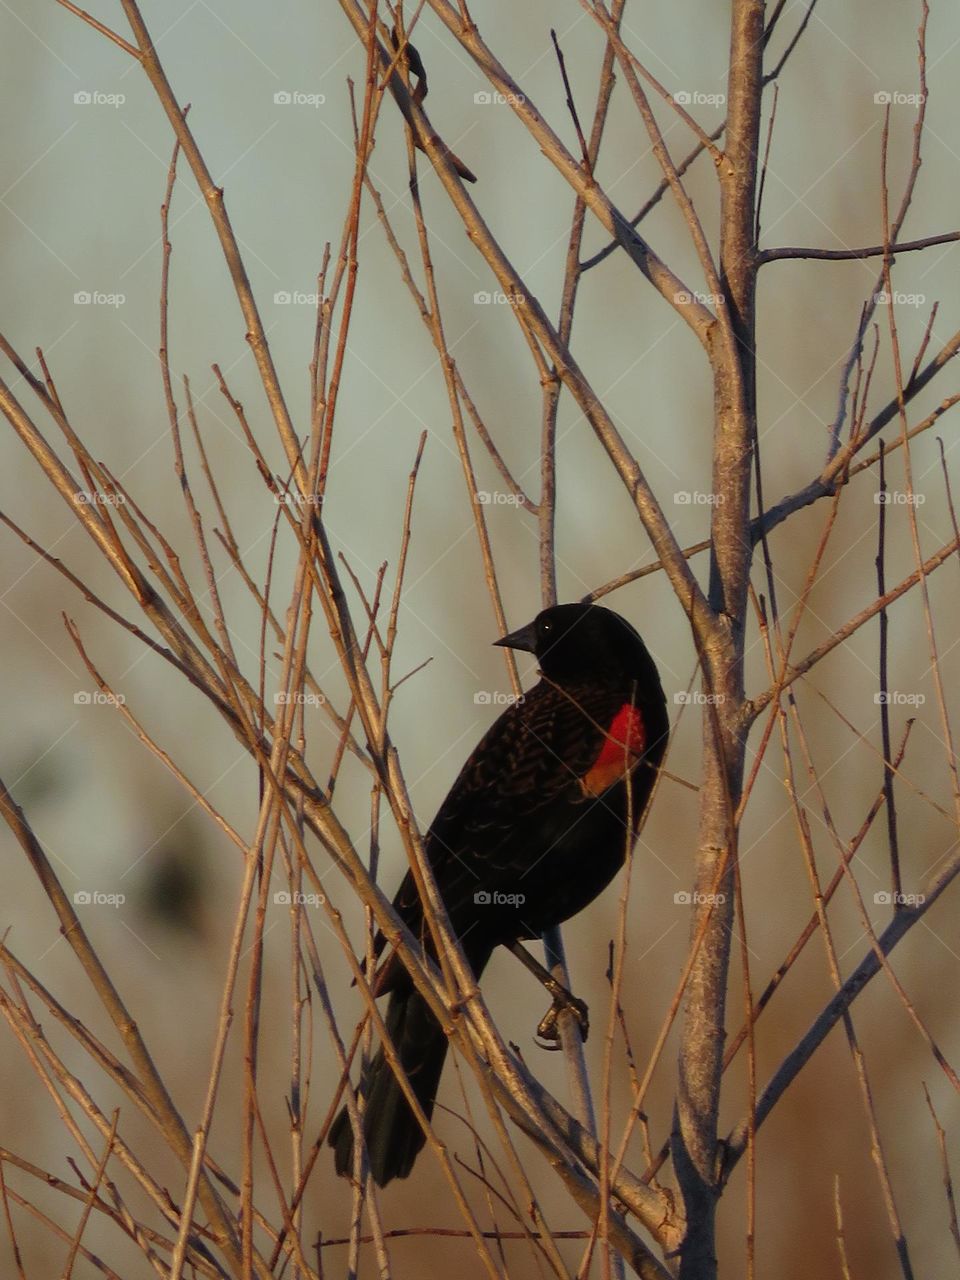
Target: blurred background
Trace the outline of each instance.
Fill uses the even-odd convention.
[[[138,1020],[189,1126],[199,1118],[242,867],[237,852],[96,692],[62,621],[73,617],[93,659],[161,746],[247,839],[259,805],[256,770],[210,707],[165,664],[110,623],[7,530],[2,545],[3,716],[0,720],[0,773],[31,821],[68,892],[113,895],[82,917]],[[57,5],[11,0],[0,15],[0,62],[7,126],[0,134],[0,291],[3,334],[33,367],[41,346],[74,429],[164,530],[199,593],[203,581],[177,479],[159,373],[160,211],[172,149],[170,126],[133,59]],[[418,486],[394,673],[430,663],[399,689],[390,726],[424,827],[509,687],[434,349],[367,198],[361,211],[358,288],[334,436],[327,530],[369,592],[382,561],[395,568],[408,474],[421,432],[429,433]],[[298,432],[306,435],[318,272],[327,242],[338,252],[354,169],[349,83],[362,99],[366,60],[337,4],[167,3],[142,10],[215,181],[222,186]],[[761,244],[844,248],[881,242],[881,138],[889,102],[891,208],[896,210],[909,165],[917,95],[917,5],[854,0],[816,12],[782,77],[764,193]],[[618,253],[583,278],[572,349],[687,544],[708,536],[712,392],[708,367],[690,331]],[[834,1205],[839,1196],[852,1275],[900,1275],[871,1156],[869,1133],[848,1048],[837,1030],[759,1134],[757,1254],[759,1274],[840,1276]],[[209,456],[250,572],[263,583],[276,511],[210,368],[218,363],[272,466],[286,474],[216,235],[184,161],[171,208],[170,363],[190,383]],[[760,425],[767,501],[797,489],[819,472],[861,306],[879,278],[876,261],[772,263],[761,272],[758,336]],[[515,118],[428,11],[415,34],[429,77],[432,124],[479,177],[471,194],[528,288],[556,318],[573,196]],[[918,1275],[946,1275],[957,1267],[925,1083],[958,1161],[959,1102],[882,976],[855,1009],[896,1196]],[[449,344],[466,384],[513,473],[537,499],[541,389],[513,315],[421,157],[421,182]],[[626,1017],[637,1061],[645,1063],[685,960],[696,820],[696,797],[665,780],[638,847],[631,904]],[[913,593],[890,609],[894,741],[916,716],[898,795],[905,890],[915,893],[956,843],[952,788],[920,597]],[[876,621],[822,663],[795,691],[830,812],[844,839],[856,832],[881,785]],[[575,599],[654,558],[630,501],[576,407],[564,396],[558,427],[558,568],[561,599]],[[742,836],[751,984],[759,993],[812,912],[812,901],[775,739],[761,770]],[[577,146],[548,32],[557,29],[582,120],[591,120],[604,42],[578,3],[497,3],[476,16],[484,37],[571,151]],[[724,118],[729,6],[686,2],[627,7],[626,42],[709,131]],[[924,162],[904,237],[956,230],[960,170],[955,124],[960,11],[939,2],[929,17]],[[876,475],[863,475],[845,497],[794,650],[800,657],[875,597]],[[10,946],[60,1000],[116,1046],[35,878],[5,831],[2,927]],[[1,509],[128,617],[132,603],[11,430],[0,433]],[[660,666],[677,727],[668,767],[697,783],[700,708],[681,706],[697,660],[681,610],[659,573],[605,599],[638,627]],[[894,967],[947,1059],[957,1062],[960,938],[949,893],[895,953]],[[536,519],[502,499],[503,482],[474,434],[470,437],[511,627],[540,607]],[[908,370],[936,301],[930,355],[960,327],[957,247],[903,255],[894,269],[897,324]],[[20,1048],[5,1037],[0,1144],[67,1178],[73,1147]],[[759,1025],[760,1087],[832,993],[821,940],[815,936]],[[281,1147],[289,1072],[289,915],[281,909],[268,933],[268,971],[279,995],[266,1013],[261,1074],[264,1115]],[[661,177],[623,83],[617,86],[597,176],[623,211],[636,212]],[[483,980],[492,1011],[546,1083],[567,1101],[563,1062],[532,1045],[543,993],[501,955]],[[953,468],[957,425],[950,415],[912,446],[920,543],[928,556],[953,535],[935,435]],[[565,930],[574,987],[601,1016],[617,886]],[[386,99],[370,169],[402,243],[417,264],[402,121]],[[787,616],[801,591],[828,512],[825,503],[798,514],[772,536],[779,606]],[[384,1197],[387,1225],[457,1225],[428,1156]],[[957,563],[929,580],[948,710],[956,712]],[[693,290],[705,288],[686,229],[668,198],[643,223],[644,235]],[[237,650],[256,676],[260,615],[238,574],[221,560],[218,581]],[[889,918],[887,846],[882,816],[853,864],[877,929]],[[463,1240],[409,1239],[392,1246],[397,1272],[441,1277],[473,1251]],[[324,1156],[308,1211],[325,1237],[345,1235],[351,1200]],[[235,1045],[211,1149],[227,1168],[238,1157],[242,1079]],[[744,1259],[744,1162],[721,1206],[721,1274],[738,1274]],[[338,812],[362,853],[369,845],[369,782],[358,769],[340,784]],[[50,1275],[64,1248],[22,1213],[15,1219],[28,1276]],[[846,974],[868,947],[850,893],[842,888],[830,913]],[[676,1045],[671,1039],[646,1104],[655,1147],[669,1134]],[[308,1139],[323,1118],[337,1075],[319,1028],[314,1033]],[[888,508],[887,584],[914,569],[907,509]],[[700,159],[685,181],[715,245],[719,205],[711,163]],[[361,1007],[334,939],[318,924],[345,1029]],[[315,625],[310,667],[330,695],[346,703],[324,626]],[[823,879],[838,865],[816,790],[804,791]],[[560,1227],[582,1227],[536,1156],[532,1181]],[[894,395],[884,308],[870,402],[875,412]],[[297,553],[286,533],[275,550],[273,600],[282,618]],[[319,778],[332,762],[337,738],[314,710],[309,757]],[[728,1076],[723,1132],[747,1110],[745,1056]],[[908,409],[911,425],[958,387],[952,365]],[[381,880],[391,893],[405,868],[399,840],[384,826]],[[320,849],[315,860],[352,929],[363,922]],[[775,64],[807,8],[788,1],[767,60]],[[656,110],[676,160],[694,140],[663,105]],[[749,643],[749,693],[768,684],[757,627]],[[454,1117],[439,1118],[448,1145],[472,1160],[470,1133]],[[618,1055],[612,1106],[615,1124],[629,1110],[628,1072]],[[505,1246],[512,1277],[534,1275],[537,1262],[522,1245]],[[741,1026],[743,977],[735,960],[728,1019],[731,1034]],[[119,4],[102,3],[95,16],[128,36]],[[6,362],[2,375],[32,414],[29,389]],[[601,227],[587,219],[585,256],[607,243]],[[92,1223],[87,1237],[121,1258],[115,1238]],[[448,1069],[441,1099],[462,1111],[454,1072]],[[905,491],[902,456],[889,459],[889,487]],[[603,1037],[596,1032],[586,1051],[599,1080]],[[174,1196],[183,1172],[157,1155]],[[132,1252],[125,1276],[147,1275],[146,1262]],[[69,1225],[71,1212],[50,1195],[45,1207]],[[345,1250],[330,1248],[324,1264],[338,1275]]]

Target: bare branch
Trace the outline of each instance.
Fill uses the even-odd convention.
[[[883,256],[888,253],[894,256],[960,240],[960,231],[944,233],[923,238],[895,243],[886,248],[882,244],[855,249],[836,250],[804,247],[779,247],[759,250],[757,262],[758,267],[776,261],[802,259],[833,261],[860,260]]]
[[[867,984],[881,970],[881,962],[872,947],[779,1067],[758,1100],[756,1122],[758,1129],[819,1046]],[[946,861],[936,876],[924,888],[921,902],[905,906],[897,912],[876,941],[883,957],[889,956],[899,942],[930,909],[960,872],[960,852],[954,852]],[[749,1121],[743,1118],[731,1131],[725,1143],[724,1181],[745,1151]]]

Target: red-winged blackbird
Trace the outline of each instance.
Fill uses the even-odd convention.
[[[544,610],[531,624],[495,643],[536,654],[542,679],[494,723],[468,759],[425,837],[425,850],[453,928],[478,979],[496,946],[533,938],[579,912],[605,888],[623,864],[628,844],[632,845],[666,747],[669,728],[665,698],[655,664],[637,632],[617,614],[597,605],[567,604]],[[390,995],[385,1023],[425,1115],[431,1116],[447,1048],[446,1036],[400,962],[391,955],[376,974],[375,992]],[[373,1179],[381,1186],[408,1174],[426,1139],[381,1048],[372,1060],[361,1084],[366,1098],[363,1126]],[[412,875],[408,872],[393,904],[429,956],[436,954]],[[338,1174],[352,1174],[354,1134],[345,1107],[329,1131]]]

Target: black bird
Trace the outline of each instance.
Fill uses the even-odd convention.
[[[665,698],[656,666],[638,633],[619,615],[598,605],[568,604],[546,609],[530,624],[495,643],[536,654],[542,679],[491,726],[464,765],[425,837],[425,851],[454,930],[477,978],[496,947],[535,937],[581,911],[612,881],[633,843],[666,748],[669,728]],[[431,1116],[447,1049],[447,1037],[396,956],[390,956],[377,972],[375,991],[391,996],[384,1021],[425,1115]],[[363,1126],[372,1175],[378,1186],[408,1175],[426,1139],[381,1048],[372,1060],[361,1084],[366,1099]],[[394,900],[395,909],[431,957],[436,952],[412,875],[409,871]],[[354,1135],[345,1107],[333,1123],[329,1137],[338,1174],[352,1174]],[[381,934],[375,944],[378,955],[385,944]]]

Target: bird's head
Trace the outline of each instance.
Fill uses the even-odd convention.
[[[641,679],[648,676],[653,664],[645,645],[636,630],[617,613],[598,605],[574,603],[554,606],[543,611],[529,624],[495,642],[499,646],[534,653],[543,675],[559,683],[592,674],[613,678]]]

